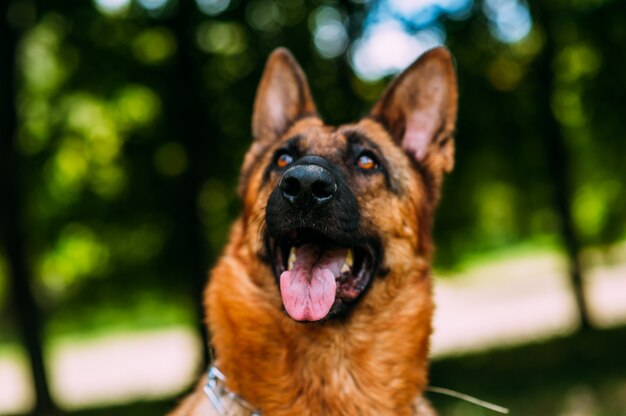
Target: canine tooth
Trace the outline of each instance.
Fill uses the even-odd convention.
[[[353,265],[353,252],[350,248],[347,253],[344,265],[347,265],[350,269]]]
[[[294,267],[296,260],[296,252],[295,247],[291,247],[288,260],[288,270],[290,270]]]
[[[347,263],[344,263],[341,270],[341,273],[349,272],[350,270],[350,268]]]

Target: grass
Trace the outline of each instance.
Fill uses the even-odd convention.
[[[529,345],[503,350],[488,351],[477,354],[446,359],[432,363],[431,384],[453,389],[511,409],[511,415],[566,416],[626,416],[626,327],[608,330],[583,332],[564,338],[555,339],[546,343]],[[495,413],[458,400],[430,394],[432,400],[443,416],[468,416],[495,415]]]

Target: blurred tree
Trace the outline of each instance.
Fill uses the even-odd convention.
[[[21,28],[19,18],[19,3],[6,1],[0,5],[0,81],[0,124],[4,132],[0,145],[0,193],[2,202],[0,206],[0,238],[7,260],[12,295],[12,305],[16,312],[21,336],[29,358],[31,372],[34,383],[35,397],[35,414],[49,415],[55,412],[56,407],[50,395],[43,358],[42,323],[40,313],[31,286],[31,270],[26,252],[27,240],[24,236],[23,199],[21,188],[22,158],[15,148],[15,141],[17,124],[15,106],[15,87],[16,83],[15,64],[16,48]]]
[[[557,54],[555,42],[554,25],[554,15],[561,16],[564,11],[556,9],[551,5],[537,2],[533,4],[533,14],[535,23],[544,36],[544,45],[536,60],[535,67],[537,83],[543,87],[537,90],[536,101],[538,105],[536,122],[542,142],[545,143],[548,168],[546,172],[546,178],[551,184],[554,209],[559,218],[561,239],[568,259],[569,276],[579,316],[579,321],[582,329],[587,330],[591,328],[592,324],[584,288],[583,275],[583,270],[580,259],[582,246],[578,234],[572,212],[573,201],[572,168],[571,159],[558,121],[551,106],[552,96],[556,90],[553,63],[554,58]]]
[[[548,237],[563,248],[582,328],[590,328],[592,321],[585,296],[583,249],[589,246],[605,246],[624,239],[625,233],[623,186],[625,176],[615,155],[624,153],[623,129],[616,124],[619,118],[617,92],[626,89],[623,78],[615,73],[622,60],[615,58],[624,52],[624,32],[618,29],[617,19],[624,16],[624,4],[613,1],[591,2],[532,2],[530,9],[533,24],[528,36],[510,45],[490,33],[488,8],[497,2],[486,0],[476,3],[473,17],[462,21],[450,21],[447,25],[448,43],[458,59],[461,99],[458,139],[458,165],[448,184],[436,229],[440,263],[452,264],[465,254],[500,245]],[[469,239],[458,235],[473,235]]]
[[[198,10],[191,1],[179,3],[177,10],[170,18],[168,24],[178,48],[170,72],[170,89],[167,93],[170,98],[165,107],[172,116],[173,126],[178,133],[179,139],[188,157],[188,166],[184,174],[181,195],[182,206],[180,210],[183,214],[181,225],[183,229],[182,239],[186,245],[186,256],[182,264],[186,269],[185,274],[191,279],[192,297],[195,303],[199,331],[202,335],[204,363],[208,363],[210,357],[208,352],[209,338],[204,320],[203,293],[208,267],[208,247],[204,238],[203,227],[198,215],[198,200],[204,179],[210,174],[220,174],[207,169],[207,155],[211,155],[210,138],[217,136],[213,125],[207,122],[206,111],[200,96],[202,86],[197,71],[198,66],[197,52],[193,47],[193,29],[197,27],[199,21]]]

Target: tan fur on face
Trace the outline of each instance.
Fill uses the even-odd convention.
[[[233,226],[228,246],[212,273],[206,292],[207,323],[211,329],[218,366],[226,376],[228,387],[267,415],[360,415],[410,415],[415,413],[414,403],[427,384],[428,348],[433,307],[429,263],[431,249],[430,226],[442,175],[452,161],[448,148],[456,107],[430,124],[443,126],[432,132],[431,143],[413,143],[407,148],[403,142],[407,128],[401,126],[415,110],[402,94],[395,93],[397,86],[412,82],[432,81],[432,76],[417,76],[425,68],[439,68],[448,53],[432,52],[425,64],[417,64],[391,86],[370,118],[337,127],[327,126],[312,113],[314,109],[304,76],[291,57],[280,51],[271,56],[257,96],[253,129],[257,137],[244,162],[240,191],[244,202],[243,215]],[[378,236],[384,249],[380,276],[374,277],[368,290],[353,307],[347,318],[307,324],[295,321],[284,313],[279,289],[274,272],[263,258],[265,209],[269,197],[280,179],[280,172],[268,168],[273,162],[275,151],[295,136],[302,155],[322,156],[341,169],[359,207],[361,229]],[[347,156],[348,136],[355,132],[366,137],[385,158],[388,179],[381,173],[366,175],[355,171]],[[415,91],[419,111],[440,112],[442,103],[457,95],[454,85],[436,84],[432,107]],[[207,404],[199,388],[175,414],[182,415],[203,414],[199,409]],[[287,108],[265,109],[269,100],[282,102]],[[415,159],[415,146],[422,146],[423,159]],[[414,132],[423,134],[419,127]]]

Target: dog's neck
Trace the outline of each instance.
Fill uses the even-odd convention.
[[[227,386],[268,415],[351,414],[409,415],[414,413],[414,403],[427,383],[427,360],[432,310],[431,292],[427,262],[418,258],[406,267],[411,272],[400,275],[390,275],[375,280],[368,292],[346,319],[307,324],[296,322],[283,313],[277,288],[266,265],[259,262],[247,268],[243,267],[238,251],[251,248],[238,246],[235,240],[213,271],[207,297],[209,318],[218,365],[227,378]]]

